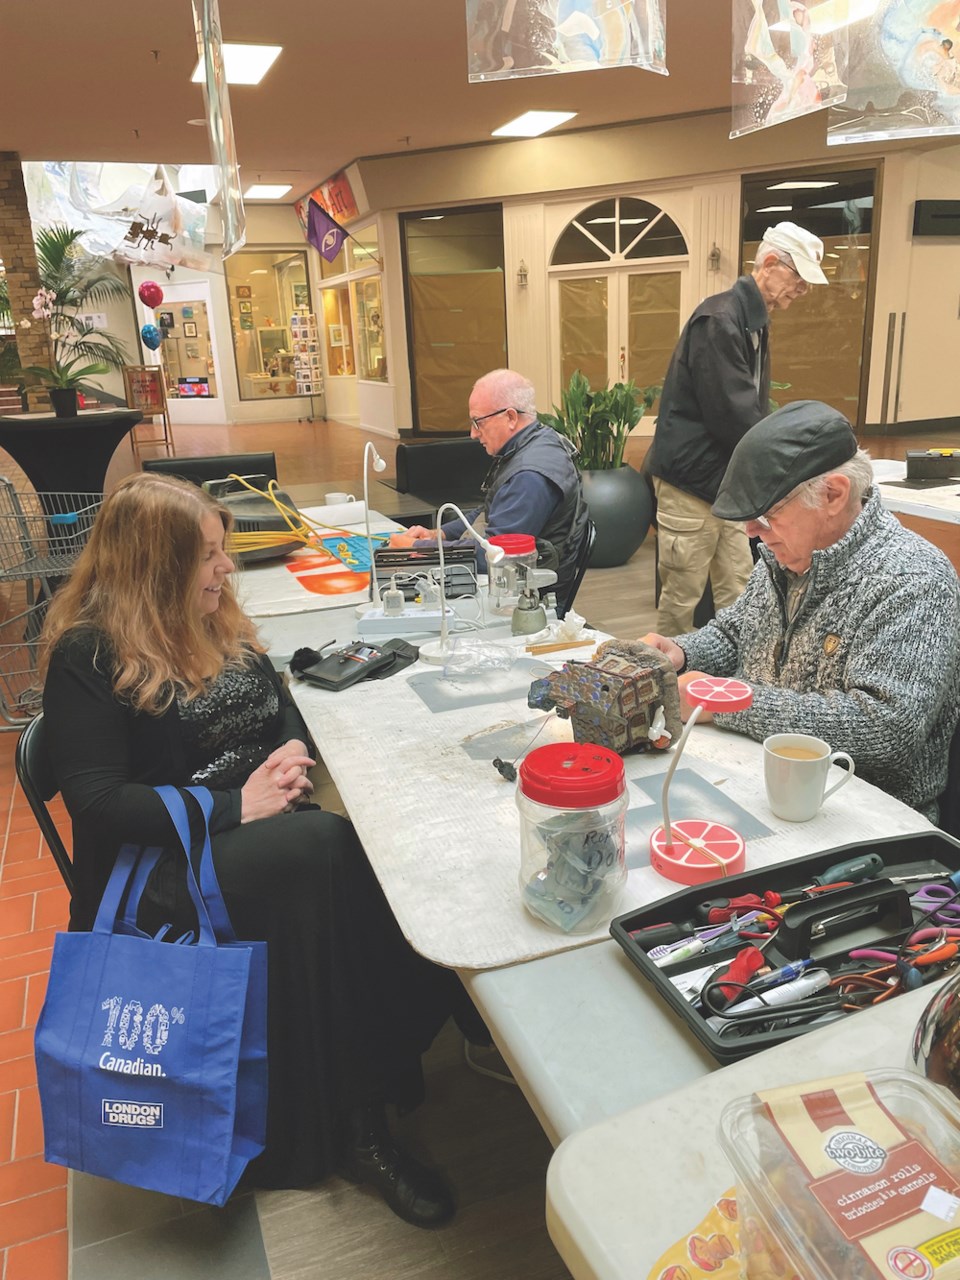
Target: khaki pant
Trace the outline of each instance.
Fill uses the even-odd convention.
[[[753,567],[749,543],[743,525],[718,519],[712,515],[709,504],[654,477],[657,502],[658,567],[661,581],[661,593],[658,610],[658,631],[665,636],[676,636],[692,630],[694,611],[710,578],[715,607],[719,609],[732,604],[741,594]]]

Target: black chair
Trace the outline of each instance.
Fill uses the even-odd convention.
[[[144,459],[141,465],[143,470],[181,478],[200,487],[205,481],[225,478],[228,474],[248,475],[264,475],[269,479],[278,479],[275,453],[271,451],[220,455]]]
[[[588,519],[587,530],[576,563],[574,580],[565,598],[562,603],[558,601],[556,613],[558,619],[562,619],[573,605],[576,596],[588,566],[596,539],[597,533],[596,526],[592,519]]]
[[[24,729],[17,743],[15,765],[18,778],[46,843],[56,862],[71,897],[74,891],[73,867],[72,860],[60,836],[46,803],[60,791],[47,752],[43,714],[38,714]]]

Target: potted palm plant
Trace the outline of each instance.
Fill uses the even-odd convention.
[[[36,320],[44,324],[50,348],[50,365],[21,367],[15,353],[7,353],[3,369],[5,381],[19,380],[21,388],[28,378],[40,382],[63,407],[54,410],[64,417],[76,412],[78,387],[92,376],[123,368],[128,356],[123,343],[111,333],[96,328],[82,318],[91,306],[129,297],[128,287],[111,264],[84,252],[81,243],[82,232],[60,225],[40,229],[36,235],[36,253],[42,287],[33,300],[32,318],[20,318],[16,326],[28,329]],[[14,319],[5,280],[0,276],[0,320],[14,328]]]
[[[563,393],[561,407],[554,406],[554,414],[541,413],[538,418],[571,441],[577,451],[577,463],[583,478],[584,497],[598,532],[590,564],[593,568],[623,565],[641,545],[652,520],[652,505],[649,488],[640,473],[622,459],[628,438],[646,409],[650,408],[661,390],[657,385],[640,388],[632,381],[593,391],[582,372],[576,369]]]

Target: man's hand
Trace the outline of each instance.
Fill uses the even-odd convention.
[[[406,535],[419,540],[436,540],[437,536],[437,530],[428,528],[423,526],[410,526],[406,531]],[[402,535],[393,535],[396,536],[404,536]]]
[[[399,532],[391,533],[388,544],[390,548],[408,548],[412,547],[417,539],[416,531],[408,531],[401,533]]]
[[[682,668],[686,660],[684,652],[673,640],[656,633],[648,633],[640,638],[640,642],[655,648],[669,658],[676,672]]]
[[[689,671],[678,677],[678,686],[680,697],[680,714],[682,723],[686,723],[693,711],[696,704],[689,702],[685,695],[686,687],[694,680],[706,676],[707,673],[700,671]],[[697,723],[710,723],[712,719],[712,713],[703,708],[698,716]]]

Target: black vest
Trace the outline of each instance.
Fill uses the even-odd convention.
[[[563,601],[573,582],[577,557],[586,534],[588,515],[586,504],[583,498],[581,477],[572,459],[573,447],[553,429],[537,422],[517,434],[507,446],[508,452],[496,456],[484,482],[484,515],[487,519],[495,494],[506,481],[521,471],[536,471],[557,486],[562,496],[538,536],[554,545],[559,559],[558,578],[555,590],[559,601]],[[517,533],[528,532],[518,528]]]

